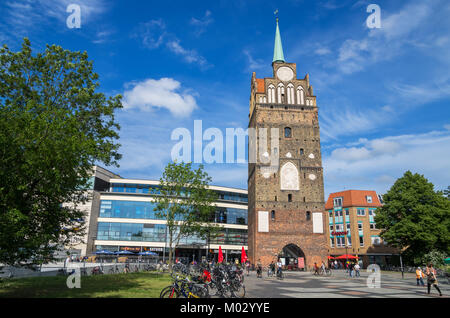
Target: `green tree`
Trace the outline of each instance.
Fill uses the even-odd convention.
[[[211,179],[204,170],[201,164],[198,169],[194,170],[191,163],[178,163],[174,162],[167,165],[160,180],[160,195],[156,196],[157,207],[155,209],[157,216],[166,220],[167,224],[167,233],[169,252],[169,269],[171,270],[172,267],[174,247],[178,246],[181,239],[188,237],[196,237],[203,238],[208,231],[214,233],[218,231],[218,226],[210,222],[215,211],[215,207],[213,204],[217,197],[216,193],[208,188]]]
[[[388,244],[401,249],[406,261],[412,263],[416,263],[425,256],[424,255],[433,251],[440,251],[446,253],[450,252],[450,201],[443,196],[441,192],[435,192],[433,184],[429,182],[423,175],[415,174],[408,171],[402,177],[398,179],[390,189],[383,197],[385,203],[382,207],[377,209],[377,213],[375,217],[375,221],[378,226],[383,229],[380,234]]]
[[[92,165],[99,163],[118,166],[117,162],[121,156],[118,152],[119,144],[117,143],[119,126],[115,121],[114,111],[122,107],[120,95],[108,98],[99,91],[98,75],[93,72],[93,63],[89,60],[86,52],[73,52],[54,45],[47,45],[43,53],[32,54],[30,40],[24,39],[21,51],[13,52],[5,45],[0,50],[0,263],[12,264],[47,261],[51,261],[57,245],[65,245],[73,238],[82,237],[84,214],[77,208],[88,199],[84,190],[89,187]]]

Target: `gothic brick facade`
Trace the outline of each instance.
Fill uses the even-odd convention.
[[[280,256],[284,258],[287,264],[296,265],[298,257],[303,257],[306,267],[311,267],[315,263],[327,262],[326,218],[324,214],[325,209],[322,160],[321,155],[317,102],[307,74],[303,79],[297,79],[297,71],[296,64],[282,61],[273,61],[273,78],[257,79],[255,73],[252,73],[249,122],[249,128],[255,128],[257,137],[255,141],[256,151],[249,142],[249,160],[252,153],[256,153],[256,162],[249,161],[248,182],[248,233],[249,237],[248,250],[249,260],[255,264],[259,258],[265,266]],[[261,136],[259,128],[267,128],[267,151],[270,155],[278,157],[279,161],[276,165],[263,162],[260,149],[261,143],[266,142]],[[271,127],[279,130],[278,144],[273,140]]]

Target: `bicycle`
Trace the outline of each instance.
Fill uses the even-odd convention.
[[[95,266],[92,270],[92,275],[100,275],[104,274],[103,270],[98,266]]]
[[[160,298],[177,298],[181,297],[190,298],[209,298],[209,294],[207,288],[201,284],[197,284],[191,281],[187,278],[184,279],[176,278],[172,284],[172,285],[168,286],[162,290],[160,294]]]

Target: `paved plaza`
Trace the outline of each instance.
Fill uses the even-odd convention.
[[[368,288],[367,283],[368,273],[364,271],[361,272],[361,277],[355,278],[348,277],[344,270],[336,270],[330,277],[320,276],[315,276],[308,272],[286,272],[286,277],[282,280],[272,277],[268,278],[266,273],[263,273],[263,278],[256,278],[256,272],[250,272],[250,276],[245,276],[246,298],[357,298],[445,298],[449,298],[450,292],[450,285],[442,282],[438,285],[442,292],[443,296],[441,297],[435,288],[431,286],[431,294],[427,295],[426,280],[424,287],[416,285],[415,275],[410,273],[405,273],[403,280],[401,273],[381,272],[381,281],[380,288]]]

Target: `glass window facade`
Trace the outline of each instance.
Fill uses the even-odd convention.
[[[111,185],[111,192],[128,193],[132,193],[153,194],[159,194],[160,192],[159,187],[158,185],[154,185],[132,184],[128,184],[114,183],[112,184]]]
[[[212,239],[210,243],[213,244],[219,244],[240,245],[247,245],[248,243],[248,232],[247,230],[239,229],[224,229],[224,231],[221,231],[217,237]]]
[[[111,192],[124,193],[135,193],[155,195],[160,194],[160,186],[158,185],[133,184],[112,183],[110,190]],[[222,200],[248,203],[248,195],[246,194],[237,193],[224,191],[216,191],[218,195],[218,199]]]
[[[215,215],[214,223],[219,223],[232,224],[247,225],[248,223],[248,214],[246,209],[227,208],[221,207],[217,207]]]
[[[98,225],[97,240],[136,241],[161,242],[165,242],[165,230],[166,226],[159,224],[143,224],[123,223],[103,222],[99,222]]]
[[[100,207],[100,217],[109,218],[120,218],[143,219],[161,219],[156,216],[156,212],[153,210],[156,206],[155,202],[124,201],[110,200],[101,200]]]
[[[243,202],[248,203],[248,195],[246,194],[235,193],[222,191],[218,191],[218,199],[222,200],[239,202]]]
[[[153,202],[126,201],[110,200],[101,200],[100,207],[100,217],[109,218],[120,218],[143,219],[162,219],[157,217],[155,210],[157,204]],[[248,225],[248,214],[246,209],[229,208],[221,207],[217,207],[213,222],[220,223],[229,224]]]
[[[98,225],[97,240],[127,241],[161,242],[165,242],[166,232],[166,226],[159,224],[140,224],[126,223],[104,222],[99,222]],[[248,244],[248,234],[247,230],[241,229],[223,229],[216,238],[211,238],[210,244],[246,245]],[[206,244],[206,240],[200,238],[195,236],[191,236],[180,240],[180,244],[191,244],[195,243]]]

